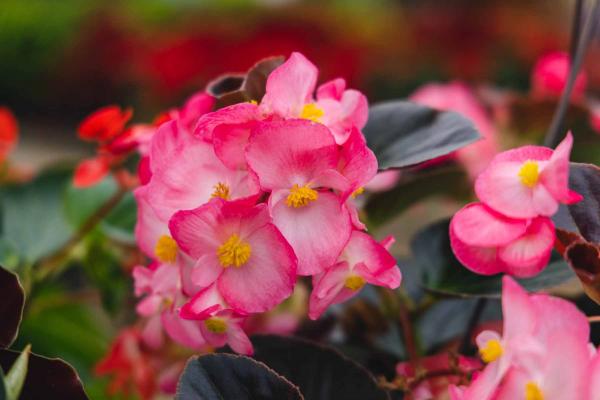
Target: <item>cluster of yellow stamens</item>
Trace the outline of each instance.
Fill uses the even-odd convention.
[[[353,192],[352,192],[351,196],[354,200],[356,198],[363,193],[364,193],[365,189],[363,187],[359,187]]]
[[[494,361],[501,357],[504,351],[502,346],[500,342],[496,339],[492,339],[487,342],[485,347],[481,348],[479,351],[481,357],[484,362],[489,363]]]
[[[204,321],[205,327],[211,332],[217,334],[222,334],[226,332],[227,330],[227,325],[226,321],[221,318],[217,317],[212,317]]]
[[[220,182],[217,183],[217,184],[213,186],[214,190],[212,194],[211,193],[211,198],[221,198],[225,200],[229,200],[230,198],[230,189],[228,185],[224,183]]]
[[[232,234],[227,241],[217,248],[217,254],[220,264],[225,268],[232,266],[239,268],[247,262],[251,254],[251,248],[250,244],[240,239],[240,237],[236,234]]]
[[[307,205],[312,201],[317,200],[318,196],[318,192],[307,185],[301,186],[294,184],[290,191],[290,193],[287,197],[285,201],[287,206],[296,208],[303,207]]]
[[[344,286],[349,289],[355,291],[359,290],[364,286],[366,282],[361,276],[356,275],[352,275],[348,277],[347,277],[344,283]]]
[[[519,171],[518,175],[520,179],[522,184],[532,189],[537,183],[539,179],[539,168],[538,163],[534,161],[529,160],[524,163]]]
[[[529,382],[526,384],[525,391],[525,399],[528,400],[544,400],[544,397],[542,392],[538,385],[534,382]]]
[[[314,122],[320,122],[322,117],[323,117],[324,113],[323,109],[319,108],[315,103],[309,103],[305,105],[304,106],[301,112],[300,117],[301,118],[310,120]]]
[[[156,256],[158,260],[164,263],[174,263],[176,260],[178,250],[178,246],[174,239],[167,235],[162,235],[158,240],[155,247],[154,251]]]

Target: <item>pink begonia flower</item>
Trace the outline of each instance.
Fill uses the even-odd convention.
[[[596,351],[587,369],[589,376],[589,383],[587,396],[584,400],[593,400],[600,399],[600,351]]]
[[[355,230],[335,264],[328,268],[324,273],[317,275],[313,278],[313,290],[310,297],[309,316],[313,320],[317,319],[330,305],[343,302],[356,295],[367,283],[392,289],[399,287],[401,280],[401,274],[394,258],[382,244],[378,243],[369,235],[363,232]],[[384,240],[385,245],[393,243],[393,238]]]
[[[210,112],[215,104],[215,98],[203,91],[200,91],[189,97],[181,108],[169,111],[168,115],[171,119],[179,121],[183,128],[190,132],[192,132],[196,125],[200,117]]]
[[[148,198],[153,207],[161,218],[169,219],[175,210],[189,210],[204,204],[213,198],[221,198],[227,200],[234,200],[258,195],[260,191],[255,179],[248,171],[229,169],[217,158],[211,144],[200,139],[189,135],[178,126],[176,122],[172,121],[162,125],[153,141],[150,156],[151,167],[153,174],[151,179],[147,186]]]
[[[567,399],[571,397],[554,397],[553,393],[561,393],[559,388],[554,384],[562,381],[559,374],[563,373],[570,382],[562,382],[567,388],[579,387],[579,380],[573,377],[578,374],[578,365],[586,356],[589,360],[589,351],[587,343],[589,339],[589,325],[585,316],[571,303],[562,299],[543,294],[528,295],[511,277],[503,276],[502,304],[504,323],[502,336],[492,331],[482,331],[476,340],[482,360],[489,364],[474,380],[468,388],[451,388],[450,392],[453,400],[488,400],[497,399],[496,394],[501,393],[504,382],[515,379],[520,382],[525,373],[528,378],[520,387],[520,392],[513,393],[513,397],[502,397],[502,399]],[[543,397],[526,397],[527,390],[533,394],[542,394]],[[563,351],[563,340],[569,351]],[[573,367],[574,374],[565,370]],[[563,367],[557,367],[564,362]]]
[[[237,312],[244,313],[263,312],[273,308],[291,294],[296,280],[297,260],[293,250],[278,229],[272,224],[266,204],[250,206],[245,201],[229,202],[216,198],[206,204],[191,211],[180,211],[175,214],[169,224],[172,235],[181,249],[196,261],[191,278],[198,286],[206,287],[215,281],[220,292],[229,306]]]
[[[532,71],[531,82],[532,96],[539,98],[545,98],[556,99],[560,97],[567,83],[570,67],[569,55],[564,52],[556,51],[544,55],[539,58]],[[578,100],[583,99],[587,85],[587,74],[581,70],[576,78],[572,93],[572,99]]]
[[[540,217],[529,220],[508,218],[492,210],[481,203],[470,203],[455,214],[450,223],[450,237],[452,249],[458,260],[466,267],[476,273],[486,275],[498,274],[503,272],[517,277],[529,277],[538,274],[548,263],[555,240],[555,232],[553,222],[548,217]]]
[[[319,273],[334,263],[348,240],[351,232],[351,221],[343,200],[328,189],[335,189],[342,193],[347,193],[351,188],[351,182],[336,170],[340,159],[338,148],[329,130],[323,125],[304,120],[286,120],[260,123],[252,133],[245,153],[249,168],[257,174],[261,189],[272,192],[268,202],[273,222],[292,246],[298,258],[298,275],[310,275]]]
[[[184,304],[180,311],[180,317],[187,320],[200,321],[199,325],[203,335],[207,342],[212,346],[217,347],[221,347],[227,344],[235,351],[240,354],[251,355],[253,352],[252,344],[241,326],[246,316],[235,311],[228,306],[219,291],[216,284],[212,285],[198,292],[188,303]]]
[[[136,296],[145,296],[138,304],[136,308],[137,314],[149,318],[142,333],[145,343],[153,348],[160,348],[163,343],[163,328],[173,340],[187,347],[198,349],[204,346],[205,342],[198,328],[195,324],[179,319],[175,312],[175,308],[181,299],[179,269],[173,265],[167,264],[154,264],[149,267],[135,267],[133,272],[135,291]]]
[[[339,78],[325,83],[318,88],[315,100],[314,95],[318,73],[317,68],[300,53],[293,52],[287,61],[271,72],[266,82],[266,92],[260,104],[249,103],[233,105],[207,115],[199,120],[195,134],[208,140],[218,139],[220,143],[217,147],[225,147],[228,154],[240,154],[250,133],[252,123],[264,120],[301,118],[324,124],[330,129],[337,143],[342,144],[346,141],[353,128],[363,129],[368,117],[368,103],[366,97],[358,91],[346,88],[346,82]],[[223,145],[224,139],[229,139],[241,146]],[[216,150],[219,155],[223,150]],[[218,128],[224,124],[226,128]],[[241,160],[238,156],[234,160]]]
[[[487,168],[480,174],[475,183],[475,191],[479,199],[488,206],[498,212],[512,218],[533,218],[539,216],[553,216],[557,211],[560,203],[571,204],[580,201],[583,197],[568,188],[569,168],[569,158],[573,142],[573,138],[570,132],[554,151],[548,148],[540,146],[525,146],[500,153],[495,157]]]
[[[471,178],[475,178],[486,166],[498,151],[497,132],[489,115],[468,86],[460,82],[452,82],[445,84],[431,83],[418,88],[410,97],[411,101],[444,111],[454,111],[471,120],[475,127],[482,134],[482,139],[455,152],[455,156],[465,167]]]

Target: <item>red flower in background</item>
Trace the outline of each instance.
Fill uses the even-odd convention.
[[[126,124],[131,118],[133,113],[130,107],[124,110],[115,105],[111,105],[99,109],[91,114],[79,125],[78,130],[79,137],[84,140],[103,142],[113,139],[123,131]]]
[[[4,161],[14,148],[18,139],[18,134],[19,130],[17,120],[9,109],[5,107],[0,107],[0,162]]]

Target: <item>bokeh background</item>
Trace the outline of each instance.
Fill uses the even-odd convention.
[[[134,122],[150,122],[160,111],[178,104],[219,75],[230,72],[243,72],[263,57],[301,51],[320,68],[320,81],[339,76],[346,78],[350,86],[366,93],[370,101],[408,97],[417,87],[430,82],[464,81],[489,101],[501,92],[529,93],[532,66],[541,55],[555,50],[568,50],[573,0],[226,0],[0,0],[0,106],[10,107],[20,124],[20,143],[10,159],[22,168],[34,170],[65,160],[75,161],[94,152],[93,146],[77,140],[76,127],[89,112],[109,104],[134,107]],[[77,368],[92,398],[103,398],[106,379],[93,376],[93,365],[103,356],[120,325],[125,325],[132,314],[118,309],[132,293],[131,283],[115,258],[99,249],[81,263],[88,268],[83,275],[72,271],[56,285],[40,286],[32,296],[38,300],[29,304],[17,347],[32,342],[37,353],[65,358]],[[438,198],[429,202],[422,202],[380,234],[393,233],[399,236],[399,253],[406,252],[410,235],[430,221],[449,215],[462,203]],[[529,135],[533,125],[539,131],[532,141],[539,140],[554,110],[554,101],[541,108],[517,101],[510,130]],[[597,97],[600,86],[600,45],[591,46],[584,68],[588,75],[588,95]],[[103,293],[86,289],[90,279]],[[65,286],[73,295],[67,298],[58,294]],[[590,131],[586,117],[581,129]]]
[[[64,153],[71,155],[79,149],[74,139],[76,124],[89,112],[103,105],[115,103],[134,107],[136,121],[148,120],[160,110],[177,103],[220,73],[244,71],[261,57],[299,50],[321,67],[321,80],[342,75],[355,87],[367,93],[371,100],[405,96],[424,82],[460,79],[476,84],[491,83],[507,88],[527,90],[531,66],[535,59],[547,51],[567,48],[573,1],[515,0],[404,0],[253,0],[26,0],[3,0],[0,4],[0,102],[14,110],[23,127],[22,144],[16,158],[37,165]],[[592,87],[600,83],[600,68],[588,68]],[[44,141],[43,153],[29,146],[34,139]],[[599,59],[597,47],[589,57],[588,65]]]

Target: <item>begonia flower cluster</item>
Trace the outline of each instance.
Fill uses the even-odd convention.
[[[586,316],[568,301],[545,294],[528,294],[511,278],[506,275],[503,279],[502,307],[504,319],[502,333],[489,330],[481,332],[476,339],[481,359],[488,364],[479,374],[475,374],[473,381],[467,386],[450,386],[451,400],[512,400],[516,399],[531,400],[591,400],[600,398],[600,354],[589,341],[590,328]]]
[[[361,131],[367,120],[368,106],[365,96],[356,90],[347,89],[343,79],[332,80],[316,88],[318,69],[300,53],[293,53],[287,61],[271,72],[266,83],[266,93],[262,99],[233,105],[210,112],[204,107],[192,107],[187,116],[180,113],[158,127],[145,146],[142,186],[134,190],[138,208],[136,236],[139,246],[152,261],[149,266],[135,267],[134,274],[136,295],[142,297],[136,311],[147,320],[143,333],[146,342],[160,347],[164,331],[175,341],[194,349],[227,345],[237,352],[250,355],[252,347],[244,328],[247,317],[273,310],[291,295],[299,277],[311,277],[313,287],[309,303],[309,316],[315,320],[332,304],[342,302],[357,294],[366,283],[397,289],[402,274],[388,250],[393,238],[378,242],[368,234],[359,218],[354,199],[377,172],[377,160],[367,146]]]
[[[555,228],[551,218],[558,210],[559,204],[572,204],[581,200],[581,196],[568,188],[569,166],[569,158],[573,142],[573,136],[569,132],[566,137],[554,150],[540,146],[526,146],[503,152],[497,155],[475,181],[475,192],[480,202],[469,204],[454,215],[450,225],[450,235],[453,252],[461,263],[474,272],[486,275],[505,273],[519,277],[531,277],[542,271],[548,263],[555,240]]]

